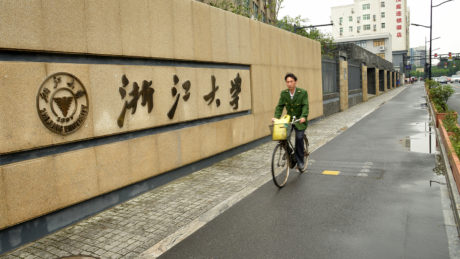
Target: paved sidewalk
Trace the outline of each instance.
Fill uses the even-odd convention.
[[[55,258],[74,255],[83,255],[104,258],[154,258],[176,244],[234,204],[271,179],[270,168],[270,158],[275,142],[270,142],[215,164],[212,166],[183,177],[89,218],[0,257],[1,258]],[[373,98],[367,102],[352,107],[346,111],[332,115],[309,126],[307,132],[312,152],[323,145],[405,89],[404,86]]]

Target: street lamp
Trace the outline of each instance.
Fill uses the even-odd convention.
[[[427,50],[426,45],[429,41],[426,40],[426,35],[425,38],[425,43],[424,58],[424,76],[426,79],[426,75],[428,71],[427,64]],[[442,37],[437,37],[431,40],[432,41],[433,41],[441,38]]]
[[[430,26],[423,25],[419,24],[412,23],[412,25],[417,26],[428,28],[430,29],[430,39],[429,60],[429,78],[431,81],[432,77],[432,57],[431,59],[432,53],[432,40],[433,42],[432,33],[432,9],[436,7],[438,7],[445,3],[452,1],[454,0],[447,0],[436,5],[433,5],[433,0],[430,0]]]
[[[431,59],[432,51],[432,43],[433,39],[432,34],[432,9],[441,5],[448,2],[452,1],[454,0],[449,0],[445,1],[433,6],[433,0],[431,0],[430,3],[430,39],[430,43],[429,58],[430,56],[429,62],[430,66],[429,67],[429,78],[431,81],[432,77],[432,57]]]

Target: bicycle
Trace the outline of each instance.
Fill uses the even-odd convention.
[[[291,134],[294,129],[293,124],[301,120],[295,120],[294,116],[291,122],[285,124],[286,126],[287,136],[285,140],[279,140],[279,143],[275,146],[272,157],[271,165],[271,169],[273,180],[275,185],[280,188],[284,187],[287,181],[289,174],[289,170],[294,168],[297,163],[294,150],[295,150],[295,146],[291,142]],[[307,136],[304,133],[304,169],[298,171],[301,173],[305,172],[308,165],[308,161],[309,155],[308,148],[309,144]],[[268,126],[272,132],[273,130],[273,125]]]

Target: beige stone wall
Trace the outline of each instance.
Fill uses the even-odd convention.
[[[248,110],[252,108],[251,101],[250,70],[208,68],[128,66],[64,64],[52,63],[0,62],[0,85],[9,86],[0,88],[0,100],[3,111],[0,115],[0,120],[7,123],[0,124],[0,153],[6,153],[65,143],[71,141],[98,137],[165,125]],[[62,136],[52,132],[43,126],[37,113],[36,98],[39,91],[40,82],[49,76],[59,71],[65,71],[77,77],[85,87],[89,100],[90,113],[83,126],[73,134]],[[136,113],[131,114],[132,109],[127,109],[122,127],[118,125],[117,121],[123,109],[124,103],[131,100],[129,94],[133,89],[133,84],[137,83],[141,88],[143,80],[152,81],[153,97],[153,108],[150,113],[147,106],[141,106],[141,99],[137,103]],[[230,92],[231,83],[238,74],[242,80],[241,91],[239,95],[238,110],[229,104],[232,99]],[[219,88],[216,93],[216,97],[213,103],[204,100],[203,96],[207,95],[212,90],[211,76],[215,76],[216,84]],[[177,94],[181,94],[173,119],[166,116],[177,98],[170,95],[173,87],[177,88]],[[129,84],[125,87],[126,95],[122,100],[119,90],[122,86],[122,79],[123,75],[129,80]],[[181,85],[188,80],[191,84],[189,98],[186,102],[183,98],[186,92]],[[175,87],[173,80],[175,74],[179,79],[179,83]],[[216,102],[218,98],[221,103],[218,108]],[[25,103],[18,100],[32,100]]]
[[[251,114],[234,118],[132,139],[0,166],[0,229],[31,219],[202,159],[269,135],[268,126],[281,90],[285,88],[283,77],[288,72],[294,72],[299,77],[298,86],[308,90],[310,106],[310,120],[323,115],[321,75],[321,56],[320,43],[192,0],[0,0],[0,49],[114,56],[137,57],[178,61],[184,60],[220,64],[248,65],[249,69],[190,67],[87,64],[0,61],[0,154],[10,153],[113,135],[246,110],[250,110]],[[46,78],[56,72],[71,73],[79,79],[86,89],[89,103],[89,113],[82,127],[74,133],[64,136],[58,135],[48,130],[39,119],[36,104],[38,91]],[[127,111],[123,127],[119,127],[116,122],[124,103],[119,92],[122,75],[126,75],[132,88],[132,83],[152,80],[154,107],[150,114],[139,99],[135,115]],[[174,119],[169,119],[166,115],[174,100],[171,93],[175,73],[180,79],[180,84],[185,80],[191,80],[191,98],[186,102],[181,97]],[[228,105],[230,82],[239,73],[242,79],[239,108],[235,111]],[[202,96],[211,91],[211,75],[215,75],[219,89],[216,96],[222,101],[218,109],[215,104],[208,106]],[[184,94],[182,87],[178,85],[178,92]]]
[[[362,92],[363,102],[369,101],[368,100],[368,88],[367,71],[367,66],[363,65],[361,66],[362,76]]]
[[[339,78],[339,82],[340,102],[340,110],[343,111],[349,108],[348,99],[348,62],[344,60],[340,60],[339,63],[339,74],[340,72]]]

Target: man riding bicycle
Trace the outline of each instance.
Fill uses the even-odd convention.
[[[276,107],[274,117],[272,121],[281,117],[284,107],[286,108],[287,114],[292,117],[295,116],[298,120],[300,117],[300,121],[294,124],[295,133],[295,156],[297,160],[298,167],[300,171],[304,171],[304,151],[303,138],[308,122],[307,120],[309,111],[308,94],[306,90],[296,87],[297,78],[293,73],[289,73],[285,75],[285,79],[286,85],[288,89],[284,90],[281,92],[278,104]]]

